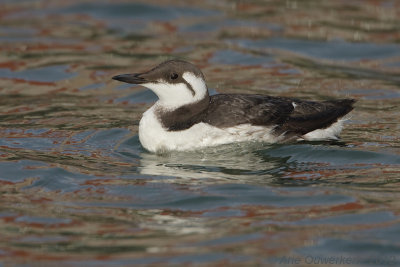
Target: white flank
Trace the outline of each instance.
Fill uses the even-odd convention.
[[[305,140],[311,141],[326,140],[332,139],[330,140],[335,140],[339,139],[339,135],[343,128],[343,123],[348,119],[342,118],[327,128],[323,129],[318,129],[313,131],[306,134],[301,137]]]
[[[282,137],[277,137],[271,134],[272,127],[268,128],[259,126],[252,126],[248,124],[244,124],[233,127],[221,129],[204,123],[195,124],[191,128],[181,131],[167,131],[160,123],[154,112],[158,104],[156,104],[144,113],[139,125],[139,139],[144,148],[152,152],[161,152],[173,150],[182,151],[193,150],[209,146],[213,146],[235,142],[256,141],[262,141],[272,143],[281,141]]]

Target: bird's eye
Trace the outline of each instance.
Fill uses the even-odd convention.
[[[170,78],[174,80],[178,78],[178,74],[176,73],[172,73],[170,76]]]

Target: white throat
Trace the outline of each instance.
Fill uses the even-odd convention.
[[[194,92],[194,96],[191,89],[184,83],[176,83],[178,84],[169,83],[163,80],[160,80],[156,83],[146,83],[142,85],[150,89],[157,95],[159,99],[156,104],[164,108],[169,109],[175,109],[181,106],[197,102],[205,97],[208,92],[206,84],[204,80],[200,77],[198,77],[193,74],[189,72],[185,72],[182,76],[185,81],[190,84]]]

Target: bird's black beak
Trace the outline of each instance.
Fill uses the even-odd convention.
[[[137,73],[135,74],[125,74],[119,75],[112,77],[112,79],[117,80],[123,82],[134,84],[141,84],[149,82],[146,78],[145,78],[143,73]]]

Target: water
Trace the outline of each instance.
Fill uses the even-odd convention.
[[[336,265],[359,266],[399,266],[399,186],[400,168],[399,109],[400,63],[397,14],[400,8],[396,1],[330,1],[208,2],[204,3],[100,1],[1,1],[0,31],[0,266],[61,266],[202,265],[321,266]],[[145,151],[138,141],[138,124],[142,114],[156,99],[155,95],[142,87],[122,84],[110,79],[116,74],[141,71],[171,57],[185,58],[199,65],[207,78],[211,93],[261,93],[319,100],[348,97],[358,100],[339,142],[304,142],[284,144],[242,143],[209,148],[194,152],[174,152],[158,155]]]

